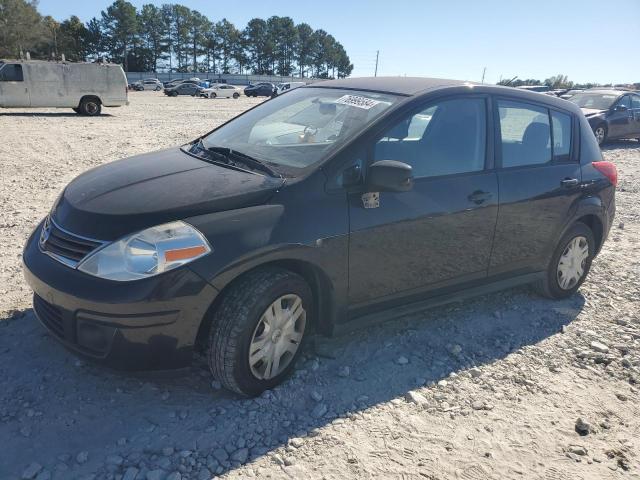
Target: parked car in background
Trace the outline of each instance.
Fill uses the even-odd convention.
[[[244,94],[249,97],[266,96],[271,97],[275,90],[274,84],[267,82],[259,82],[261,83],[251,84],[244,89]]]
[[[197,78],[192,78],[190,79],[175,79],[164,83],[165,88],[169,87],[173,87],[183,83],[187,83],[199,85],[201,81]]]
[[[142,81],[141,80],[142,90],[146,90],[159,91],[163,89],[164,87],[162,83],[157,79],[146,79]]]
[[[201,97],[210,98],[232,98],[236,99],[240,97],[242,90],[238,87],[226,84],[216,84],[210,88],[206,88],[200,91],[199,94]]]
[[[587,122],[577,106],[560,99],[516,89],[449,80],[397,77],[336,79],[302,87],[257,106],[185,145],[105,164],[80,175],[67,186],[29,238],[22,254],[25,278],[34,292],[34,312],[54,337],[79,354],[117,368],[135,370],[187,367],[196,348],[204,352],[214,377],[228,389],[247,395],[256,395],[281,383],[292,371],[311,332],[331,334],[356,319],[365,324],[391,315],[404,317],[425,307],[534,281],[540,293],[555,300],[570,297],[580,288],[605,240],[614,219],[617,174],[614,164],[605,161]]]
[[[127,79],[121,65],[101,63],[81,63],[27,60],[0,61],[0,107],[45,107],[72,108],[76,113],[93,116],[101,113],[102,106],[117,107],[128,104],[128,96]]]
[[[560,98],[568,100],[569,99],[578,93],[585,91],[582,89],[571,89],[566,92],[560,95]]]
[[[280,83],[276,86],[275,95],[279,95],[286,92],[287,91],[307,85],[306,84],[305,82],[286,82],[284,83]]]
[[[600,89],[589,89],[571,96],[568,100],[580,107],[587,119],[600,146],[608,140],[627,138],[636,138],[640,140],[640,92],[636,93],[624,90]]]
[[[165,88],[164,91],[165,95],[169,96],[188,95],[194,96],[199,95],[203,88],[195,83],[183,82],[173,87]]]

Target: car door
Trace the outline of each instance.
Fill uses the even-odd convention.
[[[633,114],[633,125],[631,133],[631,136],[640,139],[640,95],[632,94],[631,97],[632,106]]]
[[[22,65],[18,64],[6,63],[0,69],[0,106],[7,107],[27,107],[31,106],[30,93],[28,83],[25,79]]]
[[[631,99],[630,95],[624,95],[612,106],[608,118],[608,138],[621,138],[631,134],[634,129],[633,111],[631,107]]]
[[[491,168],[492,157],[489,133],[487,98],[480,95],[438,101],[421,107],[402,118],[373,141],[368,154],[370,163],[380,160],[397,160],[413,167],[414,187],[408,192],[380,192],[378,202],[372,204],[370,194],[363,198],[361,192],[349,193],[350,227],[349,266],[349,301],[352,314],[356,316],[385,303],[405,301],[412,295],[419,297],[427,290],[484,278],[489,265],[491,247],[497,216],[498,197],[497,176]]]
[[[549,108],[545,106],[508,98],[498,98],[495,104],[494,116],[497,120],[496,137],[496,155],[500,196],[500,205],[489,274],[493,276],[508,272],[525,274],[543,270],[548,260],[549,248],[555,242],[571,213],[574,202],[581,194],[581,169],[578,160],[577,129],[577,119],[569,112]]]

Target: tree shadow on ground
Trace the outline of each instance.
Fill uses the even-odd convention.
[[[206,364],[198,358],[189,372],[174,378],[144,378],[116,373],[80,360],[57,343],[37,321],[32,311],[17,312],[9,321],[0,321],[0,444],[0,478],[19,476],[27,465],[35,460],[54,474],[53,478],[69,478],[95,472],[100,479],[125,471],[130,465],[140,469],[140,479],[147,470],[161,468],[169,472],[181,467],[185,479],[224,473],[287,443],[291,438],[310,434],[336,419],[400,397],[417,386],[440,380],[474,366],[489,365],[526,346],[536,344],[557,333],[580,313],[585,301],[581,294],[556,302],[538,297],[524,287],[432,309],[332,339],[317,337],[308,344],[291,380],[256,399],[242,398],[213,386]],[[89,453],[87,462],[79,465],[74,458],[81,450]],[[110,455],[123,457],[122,463],[106,461]],[[170,446],[176,452],[166,456],[161,452]]]

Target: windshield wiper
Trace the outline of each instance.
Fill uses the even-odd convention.
[[[226,147],[206,147],[201,137],[196,141],[192,145],[191,153],[197,153],[192,150],[202,151],[219,158],[221,163],[233,166],[237,168],[241,168],[238,163],[253,170],[258,170],[266,173],[271,176],[278,178],[282,178],[282,175],[277,172],[266,164],[266,163],[248,155]]]

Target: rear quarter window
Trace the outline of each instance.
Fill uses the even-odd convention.
[[[23,75],[22,66],[18,64],[5,64],[0,71],[0,81],[23,81]]]
[[[551,112],[552,123],[553,145],[553,156],[555,161],[565,162],[570,160],[572,132],[572,119],[570,115],[555,111]]]

